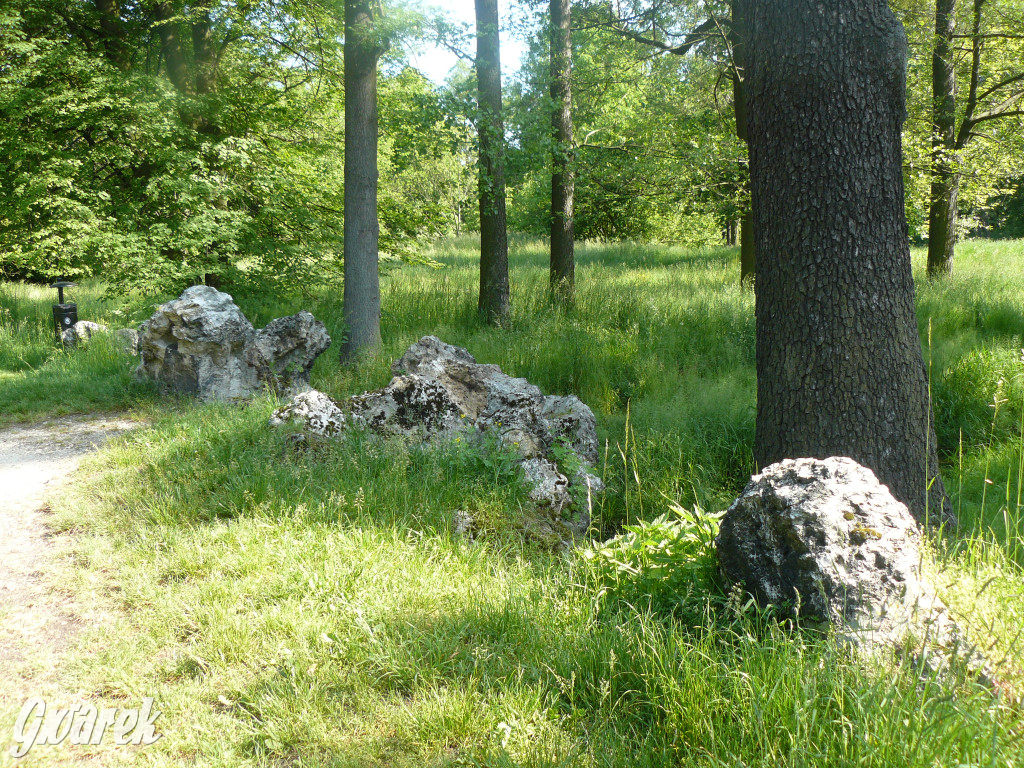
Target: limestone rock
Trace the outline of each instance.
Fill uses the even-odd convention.
[[[138,356],[140,335],[138,330],[127,328],[122,328],[114,331],[115,336],[117,337],[121,348],[125,353],[133,357]]]
[[[269,383],[277,394],[282,396],[308,389],[311,370],[318,356],[330,346],[331,340],[324,325],[306,310],[297,314],[272,320],[267,326],[256,332],[247,352],[248,361],[256,369],[259,380]]]
[[[319,436],[332,437],[338,435],[346,426],[346,416],[337,403],[326,394],[313,390],[308,390],[294,396],[289,404],[276,410],[271,417],[270,426],[280,426],[292,423],[300,424],[308,431]]]
[[[452,532],[457,536],[463,536],[468,538],[472,538],[475,527],[475,520],[469,513],[463,510],[457,510],[453,513],[452,520]]]
[[[141,363],[136,371],[178,392],[197,395],[206,400],[226,400],[248,396],[258,387],[255,369],[245,361],[245,351],[256,332],[229,295],[207,286],[192,286],[179,297],[160,306],[157,311],[143,326],[140,341]]]
[[[809,459],[785,460],[770,466],[754,477],[726,513],[716,542],[721,570],[729,580],[741,583],[763,606],[771,604],[791,613],[820,620],[836,628],[841,637],[859,647],[898,647],[910,636],[928,637],[939,646],[964,646],[962,634],[933,588],[920,573],[920,537],[916,523],[905,505],[895,499],[871,471],[849,458],[834,457],[824,460]]]
[[[354,425],[379,434],[423,441],[491,433],[502,446],[517,454],[537,512],[526,527],[563,542],[581,536],[591,524],[586,503],[605,486],[590,470],[598,459],[597,425],[592,411],[575,396],[547,396],[527,380],[506,375],[497,365],[479,364],[467,350],[449,345],[430,335],[413,344],[392,366],[394,377],[385,388],[353,397],[340,406],[331,401],[339,416],[333,416],[334,434]],[[302,395],[275,413],[270,424],[307,419],[311,431],[321,433],[322,409],[311,409]],[[559,471],[556,459],[567,458],[571,479]],[[571,452],[568,458],[559,448]]]
[[[90,321],[86,321],[80,320],[73,325],[62,332],[62,341],[65,348],[73,348],[77,346],[79,342],[88,341],[95,333],[107,332],[107,326]]]
[[[558,467],[552,462],[542,458],[532,458],[524,461],[521,464],[527,483],[531,486],[530,498],[540,506],[546,507],[556,514],[560,514],[564,509],[572,504],[572,498],[569,493],[569,480],[558,471]]]
[[[527,459],[547,455],[558,440],[563,440],[586,462],[592,465],[598,461],[598,443],[596,433],[596,420],[591,410],[575,396],[545,396],[539,388],[522,378],[510,377],[495,365],[478,363],[468,351],[445,343],[433,336],[427,336],[412,345],[392,366],[392,374],[409,373],[435,380],[445,388],[461,412],[481,429],[497,431],[502,444],[517,451]]]
[[[416,375],[396,376],[385,388],[351,398],[349,402],[353,423],[370,429],[379,434],[429,439],[435,436],[450,436],[461,426],[464,415],[445,387],[439,382]]]
[[[580,458],[591,465],[596,465],[599,459],[599,445],[596,429],[596,421],[591,409],[574,396],[547,396],[542,407],[542,415],[548,423],[551,432],[555,439],[564,439]]]
[[[324,327],[307,312],[273,321],[261,331],[256,331],[229,295],[207,286],[192,286],[176,299],[162,305],[142,327],[139,342],[141,361],[136,374],[148,377],[177,392],[196,395],[205,400],[229,400],[247,397],[266,386],[283,395],[308,387],[308,376],[314,360],[331,343]]]

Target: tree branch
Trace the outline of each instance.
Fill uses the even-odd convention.
[[[626,27],[624,22],[618,20],[619,24],[613,23],[608,27],[620,36],[674,55],[685,55],[696,45],[714,37],[720,30],[719,23],[712,18],[703,22],[686,35],[682,43],[674,45],[645,36]]]

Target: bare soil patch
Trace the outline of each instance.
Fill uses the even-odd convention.
[[[51,513],[47,503],[69,483],[82,458],[114,436],[140,426],[140,422],[114,416],[70,416],[27,425],[16,425],[0,429],[0,712],[16,712],[30,696],[67,696],[56,685],[62,656],[82,624],[82,613],[55,580],[57,549],[46,520]],[[5,752],[12,723],[0,722],[0,744]]]

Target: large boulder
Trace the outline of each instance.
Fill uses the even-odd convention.
[[[467,350],[449,345],[430,335],[413,344],[392,366],[393,378],[385,388],[352,397],[340,405],[321,393],[301,394],[273,414],[271,425],[298,424],[303,430],[317,435],[336,436],[353,426],[386,436],[424,442],[464,435],[469,439],[486,434],[495,435],[500,445],[518,455],[524,479],[530,489],[530,498],[543,517],[532,522],[530,529],[544,532],[544,540],[567,541],[584,534],[590,523],[588,507],[594,494],[604,489],[601,480],[590,472],[599,457],[596,422],[592,411],[575,396],[547,396],[527,380],[506,375],[497,365],[479,364]]]
[[[910,636],[921,640],[926,634],[936,647],[953,648],[963,646],[961,632],[921,572],[920,534],[912,515],[868,469],[849,458],[834,457],[824,460],[809,459],[783,460],[755,475],[724,516],[716,543],[721,571],[728,580],[741,584],[763,606],[773,605],[784,613],[819,620],[835,628],[839,636],[862,648],[900,647]]]
[[[324,325],[306,310],[297,314],[272,320],[268,325],[256,332],[247,351],[247,360],[256,370],[258,380],[269,384],[278,393],[301,392],[308,388],[311,370],[318,356],[330,346],[331,340]]]
[[[412,374],[435,381],[443,387],[464,416],[479,428],[497,432],[501,442],[528,458],[546,456],[559,441],[563,442],[589,464],[596,464],[599,452],[595,419],[591,410],[574,396],[545,396],[539,388],[522,378],[510,377],[494,364],[479,364],[467,350],[447,344],[432,336],[426,336],[411,346],[392,366],[392,374]]]
[[[257,332],[229,295],[207,286],[192,286],[178,298],[161,305],[141,329],[139,341],[140,363],[136,374],[150,378],[177,392],[196,395],[205,400],[230,400],[248,397],[258,390],[269,388],[283,396],[307,389],[309,372],[314,360],[331,343],[324,327],[307,312],[273,321],[263,330]]]

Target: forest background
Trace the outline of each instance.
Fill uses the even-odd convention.
[[[344,144],[343,34],[341,4],[323,0],[159,2],[8,0],[0,11],[0,220],[0,271],[7,278],[101,277],[109,286],[170,294],[195,282],[289,292],[341,281]],[[684,56],[667,51],[702,21],[729,18],[728,2],[576,3],[573,20],[573,118],[575,123],[576,237],[583,241],[641,241],[700,247],[735,242],[747,198],[746,144],[736,137],[728,35],[707,26]],[[392,42],[381,61],[379,88],[381,255],[385,261],[423,261],[426,242],[477,229],[475,91],[471,28],[440,8],[388,6],[377,27]],[[504,82],[509,230],[536,235],[548,233],[551,144],[546,5],[522,1],[503,8],[503,24],[517,43],[518,69]],[[1024,120],[1019,113],[980,124],[951,161],[960,175],[958,234],[1016,238],[1024,234]],[[920,243],[927,235],[932,168],[932,54],[935,42],[935,6],[922,0],[894,3],[910,40],[908,117],[904,135],[906,206],[910,240]],[[985,3],[979,35],[985,45],[976,77],[981,92],[1020,67],[1024,13],[1016,0]],[[959,95],[971,90],[972,4],[960,3],[955,45]],[[462,57],[443,82],[435,83],[414,66],[441,49]]]

